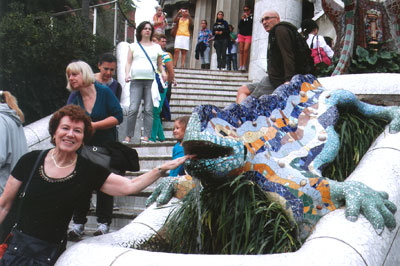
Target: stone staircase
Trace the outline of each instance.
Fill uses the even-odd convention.
[[[248,77],[247,73],[228,71],[202,70],[191,69],[175,69],[178,86],[172,88],[172,95],[170,104],[172,120],[174,120],[178,117],[191,114],[194,107],[198,105],[210,104],[222,108],[234,102],[237,89],[242,85],[248,83]],[[166,161],[172,159],[172,149],[176,142],[172,136],[173,122],[163,122],[164,133],[166,137],[166,141],[162,142],[141,144],[131,144],[131,147],[136,149],[140,158],[140,164],[141,172],[127,173],[128,177],[133,178],[154,168]],[[157,183],[155,183],[138,195],[122,197],[115,197],[114,201],[119,208],[119,210],[113,212],[113,219],[110,230],[114,231],[119,229],[127,224],[145,209],[145,201],[157,185]],[[92,232],[96,227],[96,219],[93,210],[88,217],[88,222],[86,225],[86,237],[92,236]],[[95,203],[95,194],[91,202]]]

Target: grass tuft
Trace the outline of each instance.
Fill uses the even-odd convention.
[[[340,140],[340,150],[334,161],[329,164],[324,168],[322,173],[324,177],[339,181],[344,181],[354,170],[375,139],[381,134],[388,123],[388,120],[368,118],[349,108],[339,109],[340,116],[338,121],[335,126],[335,131],[338,132]]]
[[[195,190],[190,192],[183,201],[180,209],[168,218],[163,230],[153,238],[148,241],[134,246],[140,249],[189,254],[269,254],[296,251],[300,246],[297,235],[298,227],[288,216],[279,203],[270,200],[265,192],[254,183],[239,176],[234,180],[218,187],[207,187],[199,194],[201,205],[201,214],[199,215]],[[200,235],[198,224],[201,220]]]

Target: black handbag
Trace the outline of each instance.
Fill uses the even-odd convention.
[[[49,266],[54,265],[65,246],[65,239],[60,244],[52,243],[37,238],[23,233],[23,232],[17,229],[18,223],[20,216],[23,202],[28,187],[32,179],[34,173],[38,168],[39,163],[45,152],[43,149],[39,155],[21,193],[19,193],[20,200],[14,226],[9,234],[11,239],[9,241],[7,249],[0,261],[0,265],[26,265],[30,266],[39,265]]]
[[[40,265],[49,266],[54,265],[59,256],[63,250],[60,244],[51,243],[34,237],[26,234],[16,229],[12,230],[12,237],[8,245],[8,247],[0,262],[0,265],[20,265],[29,266]]]
[[[125,175],[125,171],[138,171],[140,170],[138,154],[136,150],[128,147],[119,142],[107,142],[102,147],[96,146],[92,146],[84,145],[80,151],[80,155],[96,164],[101,166],[107,169],[116,174]]]

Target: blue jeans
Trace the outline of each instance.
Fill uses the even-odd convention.
[[[200,53],[201,64],[210,64],[210,47],[208,46],[203,53],[203,57]]]
[[[229,54],[225,55],[227,56],[227,65],[226,63],[227,70],[231,70],[231,62],[232,64],[233,70],[238,70],[237,65],[237,54],[235,53],[233,54]]]

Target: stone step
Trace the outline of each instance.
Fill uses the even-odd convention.
[[[185,87],[186,86],[181,86],[173,87],[172,90],[172,94],[171,98],[173,98],[174,94],[178,93],[179,94],[187,95],[192,97],[196,97],[198,95],[203,95],[212,97],[215,96],[236,96],[237,92],[237,91],[239,87],[230,87],[226,89],[221,89],[214,87],[216,86],[206,85],[196,86],[192,84],[190,84]]]
[[[220,87],[235,86],[239,87],[244,84],[249,83],[246,81],[233,81],[227,80],[229,81],[221,80],[215,80],[195,79],[186,79],[176,78],[176,79],[178,86],[183,84],[187,84],[204,85],[204,84],[218,86],[218,90],[219,88]]]
[[[190,99],[191,100],[207,100],[207,101],[211,99],[217,101],[229,101],[234,102],[236,99],[236,95],[234,94],[227,95],[227,93],[222,93],[219,95],[206,95],[198,93],[196,93],[196,91],[189,93],[182,92],[184,93],[174,91],[171,97],[171,104],[178,103],[180,103],[180,100],[186,100]]]
[[[190,115],[194,109],[194,108],[198,106],[199,105],[188,105],[184,106],[172,106],[170,107],[171,113],[171,117],[175,114],[177,114]],[[222,109],[227,106],[231,104],[231,103],[227,104],[217,104],[219,105],[211,104],[213,105],[221,109]]]
[[[152,169],[172,159],[172,153],[170,154],[150,155],[146,155],[139,158],[140,162],[139,161],[140,167],[140,169]]]
[[[212,97],[208,98],[210,99],[184,99],[171,101],[170,107],[194,107],[198,105],[207,105],[224,106],[228,105],[234,102],[235,101],[229,100],[217,100]]]
[[[156,142],[156,144],[160,144],[159,146],[153,145],[155,146],[142,146],[135,148],[138,153],[139,157],[140,158],[144,156],[155,155],[171,155],[172,153],[173,145],[164,145],[163,142]],[[166,135],[172,135],[172,132],[168,131],[163,133]],[[173,141],[168,141],[171,142]]]
[[[182,111],[176,111],[173,113],[171,113],[171,119],[174,120],[182,116],[189,116],[193,113],[192,112],[188,112],[184,110]]]
[[[241,72],[235,71],[227,71],[213,70],[209,70],[189,69],[183,69],[175,68],[174,71],[176,75],[185,74],[201,74],[205,76],[211,75],[214,76],[229,76],[234,75],[242,77],[248,77],[248,73]]]
[[[185,73],[181,73],[176,75],[177,80],[178,79],[183,79],[196,80],[200,79],[203,80],[218,81],[222,80],[227,81],[233,81],[244,82],[248,80],[247,76],[234,75],[237,73],[230,73],[226,75],[209,75],[197,74]]]

